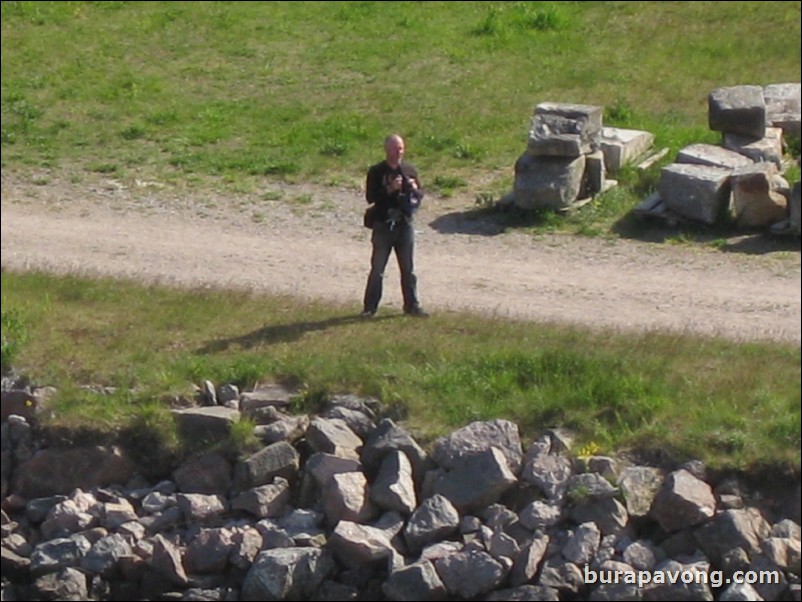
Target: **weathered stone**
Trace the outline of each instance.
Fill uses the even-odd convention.
[[[800,182],[796,182],[793,187],[791,197],[789,204],[789,214],[790,230],[798,235],[802,232],[802,187]]]
[[[435,567],[449,593],[457,595],[464,599],[471,599],[481,594],[486,593],[499,586],[506,575],[507,571],[504,566],[485,552],[472,550],[458,553],[435,560]]]
[[[240,600],[247,601],[309,600],[317,588],[335,568],[335,563],[330,551],[306,547],[266,550],[259,553],[244,580]]]
[[[527,528],[531,530],[545,530],[559,522],[561,518],[562,510],[560,506],[539,500],[536,500],[527,506],[520,512],[519,517],[522,524]]]
[[[292,388],[279,384],[271,384],[259,385],[255,390],[247,392],[242,392],[240,396],[240,409],[245,417],[249,416],[251,412],[258,408],[269,406],[282,407],[290,406],[294,398],[298,396],[298,391]]]
[[[652,467],[635,466],[625,468],[619,476],[617,483],[622,492],[625,501],[628,514],[633,517],[642,517],[647,515],[656,496],[663,484],[664,478],[660,470]]]
[[[674,163],[663,168],[658,183],[659,194],[666,207],[687,218],[711,225],[721,222],[725,218],[729,203],[729,179],[730,171],[722,168],[692,164]]]
[[[555,589],[543,586],[527,585],[523,585],[518,587],[493,591],[484,598],[484,602],[518,602],[531,601],[558,602],[560,599],[559,594]]]
[[[119,578],[119,568],[118,563],[121,558],[132,555],[133,551],[127,537],[122,534],[115,533],[102,538],[93,544],[91,548],[81,560],[80,568],[90,574],[101,576],[105,579]]]
[[[240,418],[240,413],[236,410],[220,406],[213,406],[209,407],[203,407],[173,410],[171,412],[178,426],[179,431],[185,439],[192,441],[212,441],[222,439],[229,435],[232,427]]]
[[[406,430],[398,426],[390,419],[382,419],[363,446],[360,456],[362,463],[371,474],[378,470],[385,455],[392,450],[399,450],[404,452],[412,464],[415,483],[421,483],[427,470],[432,466],[428,455]]]
[[[292,482],[295,478],[300,465],[300,456],[293,446],[286,442],[282,441],[268,446],[236,464],[234,471],[234,489],[239,491],[270,483],[276,477],[282,477]]]
[[[649,589],[648,596],[649,600],[662,601],[689,600],[695,600],[707,602],[712,602],[714,599],[707,576],[710,568],[709,563],[699,562],[684,564],[674,560],[669,560],[657,566],[652,576],[652,585]],[[687,571],[686,576],[697,572],[700,578],[694,579],[677,579],[673,584],[670,578],[671,574],[682,574],[682,571]],[[658,578],[654,577],[657,573],[662,575]]]
[[[549,542],[549,538],[546,534],[535,539],[528,545],[521,549],[518,554],[514,559],[514,564],[510,576],[510,585],[515,586],[522,585],[531,581],[536,575],[547,550]]]
[[[451,433],[436,440],[432,452],[432,457],[439,466],[449,470],[453,469],[460,458],[488,450],[492,447],[498,448],[507,460],[510,470],[516,474],[520,471],[523,456],[518,427],[515,423],[505,420],[498,419],[481,422],[473,422]]]
[[[181,550],[174,544],[160,534],[156,534],[153,539],[153,554],[148,564],[160,575],[172,583],[181,586],[187,585],[189,580],[183,566],[183,560]]]
[[[441,495],[435,495],[424,500],[422,504],[414,511],[407,522],[404,535],[407,544],[411,551],[416,551],[430,543],[447,537],[457,529],[460,519],[458,511],[448,499]]]
[[[527,150],[530,154],[544,156],[577,157],[600,149],[602,129],[602,107],[587,105],[545,102],[536,105],[530,129]]]
[[[360,472],[350,472],[333,475],[324,488],[323,499],[323,510],[330,525],[335,525],[341,520],[346,520],[358,523],[364,523],[377,516],[378,510],[370,500],[368,483],[364,474]]]
[[[724,147],[747,157],[754,162],[770,162],[782,169],[783,149],[782,131],[777,128],[766,128],[765,135],[759,138],[753,138],[737,134],[728,133],[723,136],[723,143]]]
[[[372,433],[376,426],[370,416],[363,411],[354,409],[340,405],[335,405],[324,412],[324,418],[343,420],[354,433],[363,440],[367,438]]]
[[[523,480],[536,486],[551,500],[559,500],[567,489],[568,483],[573,471],[572,463],[569,459],[562,455],[546,453],[540,454],[528,454],[521,475]]]
[[[210,529],[203,529],[188,543],[184,556],[184,565],[187,572],[192,575],[201,574],[222,574],[227,567],[229,557],[235,548],[232,531],[224,528],[214,528]]]
[[[254,435],[260,439],[266,446],[280,441],[285,441],[290,443],[294,443],[303,437],[309,424],[309,419],[306,415],[296,417],[285,417],[269,424],[260,425],[254,426]]]
[[[719,564],[724,555],[731,550],[739,547],[746,550],[749,554],[760,551],[760,541],[768,536],[770,532],[770,526],[757,509],[748,508],[744,510],[727,510],[719,513],[713,520],[699,528],[696,532],[696,540],[699,546],[714,563]]]
[[[212,452],[196,456],[185,462],[172,473],[179,491],[185,493],[210,494],[226,495],[231,487],[232,473],[232,465],[221,453]]]
[[[741,85],[743,86],[722,87],[711,92],[708,97],[708,119],[710,130],[740,134],[759,138],[763,137],[766,124],[766,109],[762,87],[753,85]]]
[[[685,147],[679,150],[676,159],[676,163],[704,165],[732,170],[742,167],[750,165],[754,163],[751,159],[744,155],[735,151],[715,145],[703,143],[697,143]]]
[[[345,421],[338,419],[326,419],[318,417],[311,420],[306,432],[307,440],[314,451],[347,457],[359,458],[358,450],[362,445],[362,440],[350,429]]]
[[[585,586],[582,571],[574,564],[556,557],[553,557],[546,560],[541,568],[540,576],[538,581],[539,585],[554,589],[569,596],[576,594]]]
[[[289,502],[291,495],[289,484],[287,480],[277,476],[272,483],[249,489],[236,496],[231,503],[232,509],[244,511],[259,518],[267,518],[281,515]]]
[[[800,138],[802,127],[802,91],[802,84],[797,83],[782,83],[766,85],[763,89],[763,94],[766,107],[766,119],[769,126],[782,129],[786,139]]]
[[[647,152],[652,146],[654,142],[654,135],[649,132],[612,127],[603,127],[600,142],[606,168],[613,173],[619,171],[624,167],[632,163]]]
[[[515,163],[513,193],[516,206],[525,210],[545,209],[558,211],[570,208],[579,198],[583,197],[583,177],[585,172],[586,158],[584,154],[574,157],[561,157],[537,156],[524,152]]]
[[[39,578],[32,585],[34,599],[43,600],[80,601],[89,600],[86,576],[80,571],[74,568],[69,567],[61,570],[57,573],[49,574]]]
[[[799,539],[771,537],[761,541],[761,547],[763,552],[768,559],[782,569],[797,576],[800,576],[802,557],[802,552]]]
[[[411,600],[415,600],[436,602],[448,599],[447,591],[432,563],[426,559],[392,571],[382,586],[382,590],[388,599],[400,602]]]
[[[685,470],[677,470],[668,476],[661,491],[656,496],[650,512],[666,532],[678,531],[705,522],[715,515],[716,501],[711,488],[708,484],[698,479]]]
[[[737,169],[732,174],[730,178],[732,197],[731,209],[738,225],[746,228],[767,226],[780,221],[786,217],[787,201],[783,195],[773,189],[773,177],[776,173],[776,168],[773,163],[761,162]]]
[[[370,489],[371,499],[380,507],[386,510],[394,510],[405,515],[409,514],[417,507],[417,502],[411,464],[405,453],[397,450],[388,454],[383,461],[379,472]]]
[[[618,493],[618,489],[609,483],[610,482],[600,475],[595,473],[585,473],[571,476],[568,482],[568,488],[567,492],[570,499],[574,501],[581,501],[585,499],[596,499],[609,498],[614,496]]]
[[[178,505],[188,522],[201,522],[218,517],[228,510],[228,501],[224,497],[217,495],[193,494],[185,494],[183,493],[176,496]]]
[[[562,551],[563,556],[568,560],[578,565],[581,565],[589,563],[597,551],[601,540],[601,533],[598,527],[592,522],[588,522],[579,525],[571,537],[566,544]]]
[[[337,524],[328,541],[328,546],[332,551],[336,559],[343,565],[349,568],[354,569],[384,560],[393,555],[394,550],[389,537],[384,531],[368,525],[362,525],[346,520],[341,520]]]
[[[457,509],[463,512],[467,512],[478,509],[497,501],[501,495],[516,483],[515,475],[511,471],[503,454],[498,448],[492,447],[487,450],[479,453],[461,458],[456,464],[454,469],[438,478],[433,487],[435,493],[441,494],[452,502]],[[482,480],[477,480],[476,475],[482,475]]]

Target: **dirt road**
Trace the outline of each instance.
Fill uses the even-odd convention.
[[[182,191],[151,182],[73,181],[65,176],[2,174],[2,269],[35,269],[129,277],[184,286],[236,287],[348,303],[359,312],[369,257],[369,232],[360,225],[364,202],[360,189],[352,188],[270,185],[259,191],[232,196],[212,192]],[[799,344],[802,319],[799,244],[725,252],[717,248],[559,235],[534,236],[514,231],[501,232],[491,224],[466,218],[466,211],[473,208],[472,198],[429,199],[417,218],[416,260],[421,300],[430,312],[462,310],[526,320],[565,322],[627,330],[689,331],[741,340],[775,340]],[[382,312],[399,311],[401,303],[397,268],[392,261],[387,270]]]

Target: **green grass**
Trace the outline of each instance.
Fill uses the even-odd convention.
[[[656,135],[655,147],[676,151],[689,143],[719,141],[707,126],[707,96],[716,87],[800,81],[800,2],[1,2],[2,12],[1,135],[3,171],[30,173],[32,181],[47,184],[51,173],[65,173],[73,183],[103,177],[242,191],[278,190],[280,182],[362,183],[367,166],[381,156],[381,140],[391,131],[406,136],[409,156],[435,195],[476,197],[480,214],[511,188],[514,161],[524,151],[534,105],[544,101],[603,105],[605,125],[648,130]],[[143,447],[167,453],[179,444],[165,428],[166,407],[205,379],[247,386],[269,378],[301,384],[309,401],[328,391],[375,394],[429,438],[473,419],[503,417],[518,421],[528,435],[548,426],[568,426],[603,452],[627,448],[679,458],[700,457],[712,466],[743,468],[766,464],[800,470],[800,353],[798,347],[727,342],[653,333],[634,336],[448,315],[399,329],[395,319],[367,324],[350,321],[344,308],[304,305],[288,299],[256,299],[241,293],[187,292],[108,281],[3,273],[3,356],[43,383],[59,386],[59,421],[77,428],[119,429]],[[659,168],[616,175],[622,184],[571,215],[501,215],[511,225],[597,236],[615,235],[623,217],[655,187]],[[304,211],[309,197],[262,191],[262,201],[287,203]],[[116,389],[102,394],[84,388],[91,383]],[[247,424],[234,437],[247,443]]]
[[[142,440],[148,423],[164,431],[158,441],[176,437],[164,429],[166,408],[176,400],[193,398],[193,388],[208,379],[216,384],[233,383],[244,389],[269,380],[297,385],[310,412],[320,398],[333,393],[355,393],[379,397],[391,415],[402,418],[423,442],[475,420],[506,418],[519,424],[526,441],[549,427],[567,427],[578,435],[578,445],[592,445],[607,453],[628,450],[642,457],[681,460],[699,457],[712,468],[746,470],[757,465],[798,472],[800,457],[800,348],[778,344],[740,344],[712,339],[652,333],[636,335],[473,317],[449,312],[420,322],[390,315],[366,322],[357,318],[355,308],[298,303],[290,298],[264,298],[241,292],[183,290],[118,281],[3,272],[3,312],[13,312],[27,334],[15,361],[36,382],[58,385],[57,424],[136,434]],[[245,426],[236,436],[240,442],[248,440]],[[113,387],[112,393],[98,393],[98,387]]]
[[[208,177],[222,183],[242,178],[327,180],[332,173],[361,182],[366,167],[380,152],[380,142],[389,131],[406,135],[410,154],[430,182],[492,183],[497,194],[508,188],[515,159],[524,150],[533,107],[544,100],[605,106],[605,124],[646,129],[656,134],[658,146],[672,148],[716,138],[707,128],[707,94],[721,86],[799,81],[800,65],[800,2],[263,2],[2,2],[2,167],[74,168],[116,176],[183,181]]]

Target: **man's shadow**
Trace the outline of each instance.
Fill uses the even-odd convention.
[[[236,346],[241,349],[249,349],[257,346],[297,340],[309,332],[325,330],[329,328],[359,323],[382,321],[397,318],[395,315],[375,316],[371,318],[364,318],[358,315],[350,315],[330,318],[318,321],[308,321],[285,324],[268,325],[249,333],[240,336],[214,340],[207,343],[198,350],[198,354],[208,354],[220,352]]]

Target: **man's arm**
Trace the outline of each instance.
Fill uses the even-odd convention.
[[[369,169],[366,184],[366,200],[368,204],[378,204],[386,200],[387,194],[382,179],[382,173],[378,166],[374,166]]]

